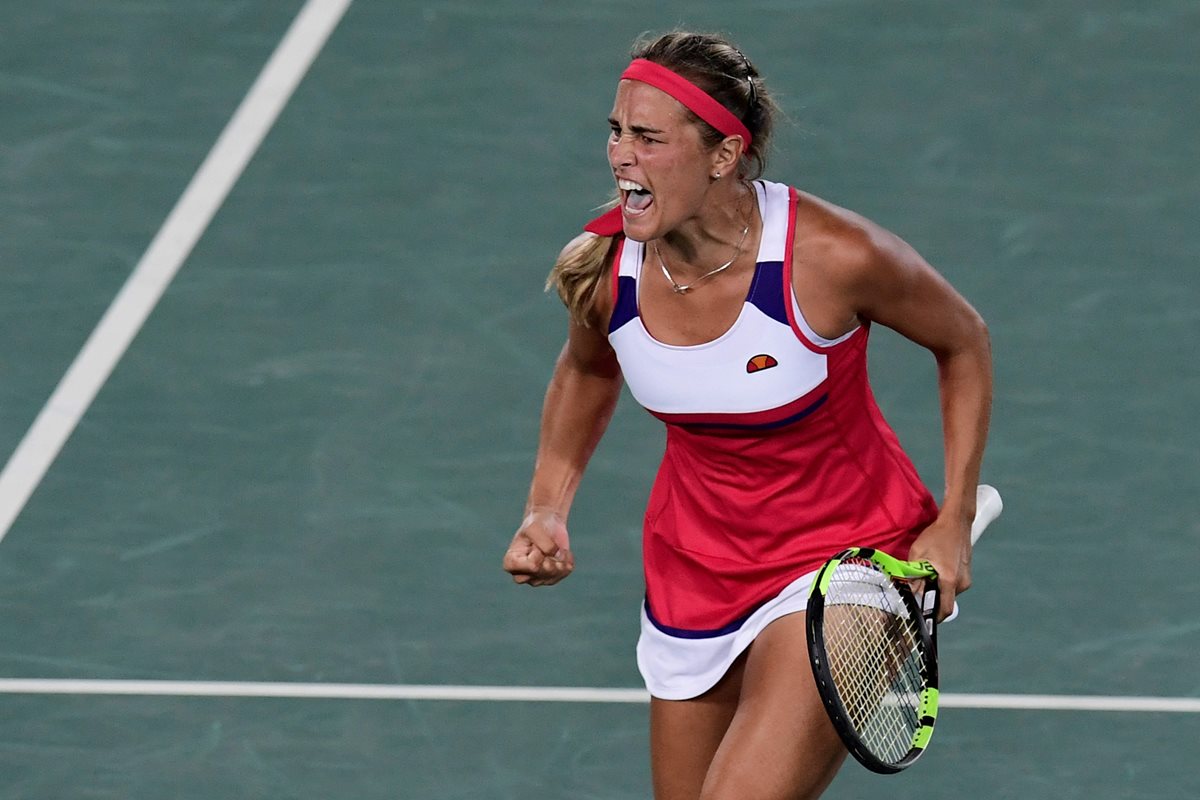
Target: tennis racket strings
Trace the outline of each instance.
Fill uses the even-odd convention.
[[[825,594],[824,627],[825,651],[830,672],[849,722],[864,746],[884,763],[900,763],[909,752],[922,725],[921,694],[926,685],[924,673],[927,645],[921,634],[924,623],[919,610],[897,588],[892,579],[867,559],[854,557],[843,560],[834,571]]]

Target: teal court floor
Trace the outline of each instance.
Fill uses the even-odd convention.
[[[921,793],[926,799],[1183,800],[1200,797],[1195,745],[1200,739],[1200,583],[1189,573],[1200,546],[1200,283],[1198,6],[1190,0],[957,3],[946,0],[813,0],[682,3],[356,0],[346,8],[313,0],[333,29],[234,184],[93,401],[66,411],[48,402],[304,5],[298,0],[51,0],[0,7],[0,446],[7,461],[39,418],[82,417],[43,475],[8,473],[31,491],[0,540],[0,798],[242,798],[460,800],[650,797],[644,702],[597,702],[609,690],[635,689],[641,510],[662,446],[661,428],[626,396],[591,465],[571,520],[578,572],[554,590],[518,590],[498,567],[527,490],[543,390],[566,329],[563,309],[540,288],[553,257],[609,190],[603,150],[613,86],[635,36],[680,26],[728,32],[757,64],[786,112],[768,174],[863,213],[909,240],[982,311],[992,331],[998,393],[984,478],[1005,493],[1006,512],[980,546],[961,618],[942,632],[943,688],[959,702],[943,712],[931,752],[908,773],[882,779],[849,763],[827,796],[845,798]],[[942,484],[935,366],[920,349],[881,329],[873,333],[872,376],[879,402],[931,488]],[[483,699],[254,696],[285,685],[495,688]],[[595,690],[590,702],[505,700],[501,688],[550,686]],[[117,692],[126,682],[173,682],[175,693]],[[1081,697],[1129,704],[1127,710],[1084,710]],[[1060,707],[1018,708],[1026,695],[1061,699]],[[246,690],[190,695],[204,681]]]

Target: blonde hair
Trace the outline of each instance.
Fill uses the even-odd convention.
[[[560,254],[547,278],[546,291],[554,289],[566,307],[573,321],[585,327],[591,327],[591,313],[595,306],[597,292],[603,281],[606,268],[610,262],[610,254],[615,248],[616,238],[585,233],[571,242]]]
[[[756,69],[738,49],[723,37],[713,34],[674,31],[652,39],[642,39],[635,43],[631,55],[633,59],[644,58],[676,72],[698,86],[736,115],[751,133],[752,142],[743,155],[738,178],[756,179],[764,172],[776,107]],[[601,284],[613,250],[614,238],[588,234],[573,241],[562,252],[548,276],[546,288],[556,290],[574,321],[588,328],[598,288]],[[693,122],[699,126],[705,141],[713,147],[726,137],[692,114]]]

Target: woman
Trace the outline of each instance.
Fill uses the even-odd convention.
[[[647,587],[638,650],[639,667],[651,693],[651,753],[655,797],[659,800],[805,798],[820,796],[847,755],[821,706],[807,663],[803,613],[812,574],[828,556],[849,545],[866,545],[934,564],[941,578],[943,618],[970,583],[969,533],[990,408],[991,376],[987,330],[977,313],[906,243],[863,217],[786,186],[760,181],[775,109],[757,72],[741,52],[719,37],[675,32],[635,47],[634,60],[618,83],[607,153],[619,193],[619,203],[564,248],[549,279],[571,311],[568,337],[547,392],[535,470],[524,519],[503,561],[517,583],[552,585],[574,570],[565,520],[584,469],[613,412],[624,379],[638,401],[667,424],[667,447],[644,517],[644,567]],[[946,488],[939,509],[875,405],[866,377],[866,340],[871,323],[884,324],[931,351],[937,362],[944,423]]]

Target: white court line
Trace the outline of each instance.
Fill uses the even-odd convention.
[[[308,0],[294,21],[142,257],[0,474],[0,540],[5,536],[64,445],[253,156],[301,80],[350,5],[351,0]]]
[[[44,679],[0,679],[0,694],[280,698],[358,700],[412,700],[645,704],[649,699],[648,693],[641,689],[570,687],[536,687],[260,682],[162,681]],[[946,708],[1177,713],[1200,713],[1200,698],[1007,694],[940,694],[939,705]]]

